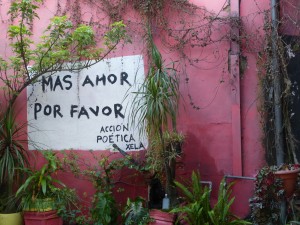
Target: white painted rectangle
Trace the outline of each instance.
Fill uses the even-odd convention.
[[[132,98],[124,98],[128,93],[137,91],[138,85],[145,79],[143,59],[141,55],[134,55],[107,59],[77,73],[71,72],[60,72],[50,76],[42,76],[39,81],[27,88],[27,92],[28,100],[27,104],[28,120],[28,135],[31,142],[29,145],[29,150],[44,149],[62,150],[66,149],[87,150],[104,150],[110,148],[113,143],[117,144],[120,148],[127,151],[134,150],[140,150],[147,146],[147,140],[139,138],[138,131],[130,128],[129,110]]]

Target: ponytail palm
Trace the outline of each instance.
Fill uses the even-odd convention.
[[[161,55],[156,47],[153,43],[152,52],[152,59],[153,63],[148,72],[148,74],[144,82],[139,89],[138,92],[134,92],[136,95],[133,102],[132,118],[134,122],[136,122],[142,127],[146,127],[147,134],[151,136],[168,126],[168,121],[170,118],[173,123],[176,121],[178,99],[179,95],[179,85],[177,76],[175,68],[165,68],[163,65]],[[136,118],[137,114],[139,116]]]
[[[176,71],[173,67],[169,68],[164,66],[161,55],[154,43],[152,42],[152,47],[151,51],[152,59],[152,63],[145,80],[137,92],[134,92],[135,96],[132,105],[131,117],[134,124],[138,124],[140,127],[141,134],[147,133],[149,139],[157,139],[160,143],[163,159],[162,165],[163,164],[166,181],[166,192],[171,198],[171,205],[172,203],[172,198],[175,199],[175,190],[173,186],[175,165],[174,158],[170,157],[170,154],[168,150],[165,146],[164,133],[170,129],[176,131],[176,120],[178,107],[179,91],[179,82]],[[148,151],[154,150],[150,145]]]

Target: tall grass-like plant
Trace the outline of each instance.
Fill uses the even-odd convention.
[[[0,121],[0,177],[1,199],[2,201],[0,202],[1,206],[0,210],[4,212],[13,212],[17,209],[14,200],[14,190],[17,186],[22,176],[20,169],[25,167],[29,164],[28,159],[28,153],[24,147],[24,140],[20,139],[23,134],[26,124],[17,125],[16,121],[13,108],[9,107],[7,111],[3,113],[2,117]]]
[[[176,121],[178,108],[179,90],[179,82],[175,67],[165,67],[162,57],[155,44],[151,40],[151,51],[152,61],[147,76],[137,92],[134,92],[135,96],[132,105],[131,114],[131,118],[133,122],[133,125],[139,125],[141,134],[147,134],[149,139],[158,141],[163,158],[162,163],[164,170],[164,175],[166,182],[165,189],[171,201],[171,205],[173,204],[176,197],[176,191],[173,184],[175,177],[175,161],[165,144],[164,132],[171,130],[176,131]],[[154,151],[150,144],[148,151]]]

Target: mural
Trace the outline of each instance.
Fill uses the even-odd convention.
[[[42,77],[27,89],[27,93],[28,101],[27,105],[28,127],[29,138],[31,142],[29,145],[29,150],[42,149],[48,149],[61,150],[68,149],[93,150],[103,150],[111,148],[112,144],[116,144],[122,149],[128,151],[144,149],[147,145],[146,138],[141,138],[137,129],[132,128],[130,123],[129,112],[133,96],[129,93],[137,91],[139,84],[144,80],[144,67],[142,55],[135,55],[108,59],[97,63],[90,67],[79,72],[67,71],[47,75]]]

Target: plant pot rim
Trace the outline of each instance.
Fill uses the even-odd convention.
[[[24,212],[19,211],[21,212],[0,212],[1,215],[10,215],[17,214],[21,214]]]
[[[36,198],[36,199],[32,201],[31,205],[29,207],[23,208],[23,212],[47,212],[57,210],[54,208],[54,204],[55,200],[56,199],[49,197],[45,198]],[[52,205],[48,205],[48,203],[52,203]]]
[[[160,221],[173,222],[175,217],[175,214],[170,212],[164,211],[161,209],[151,209],[149,215],[150,213],[150,217],[156,220]]]
[[[299,173],[300,172],[300,168],[296,168],[298,169],[290,170],[283,170],[275,171],[274,174],[284,174]]]

